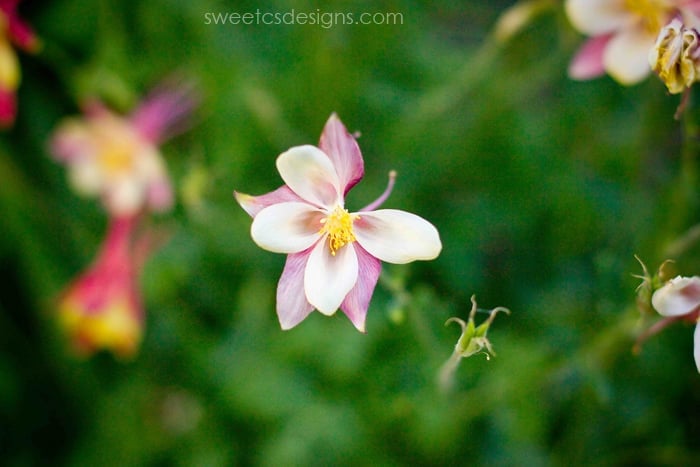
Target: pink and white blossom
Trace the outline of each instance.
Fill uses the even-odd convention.
[[[700,373],[700,324],[698,324],[698,319],[700,315],[700,277],[696,276],[688,277],[683,277],[679,276],[670,280],[660,288],[656,290],[652,296],[652,304],[658,313],[665,317],[668,322],[680,320],[689,321],[696,324],[694,335],[694,356],[697,368]]]
[[[254,218],[251,229],[252,238],[262,249],[289,255],[277,288],[277,313],[282,329],[289,329],[301,322],[315,309],[326,315],[333,315],[340,307],[357,329],[364,333],[367,309],[381,270],[381,261],[399,264],[436,258],[442,249],[439,234],[433,225],[416,215],[393,209],[376,209],[388,197],[393,185],[393,173],[387,190],[374,202],[357,212],[349,212],[345,206],[345,197],[349,190],[360,181],[364,173],[364,162],[355,138],[349,134],[339,118],[334,113],[325,125],[318,147],[308,145],[293,147],[279,156],[276,165],[285,185],[270,193],[257,197],[236,192],[235,196],[240,205]]]
[[[188,88],[160,90],[146,100],[128,118],[117,115],[99,103],[94,102],[86,107],[84,118],[68,118],[56,130],[51,142],[51,151],[57,160],[68,165],[70,183],[76,191],[87,196],[99,196],[111,216],[131,216],[142,210],[165,211],[172,206],[174,197],[170,179],[162,156],[157,145],[182,128],[194,106],[194,100]]]
[[[699,23],[697,15],[700,11],[700,1],[696,0],[567,0],[565,6],[568,17],[575,28],[589,37],[574,57],[569,68],[569,75],[574,79],[587,80],[607,73],[621,84],[632,85],[646,78],[651,70],[648,57],[662,28],[674,18],[679,17],[687,25],[694,26]]]

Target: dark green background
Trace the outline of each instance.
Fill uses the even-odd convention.
[[[36,56],[21,55],[23,73],[17,124],[0,138],[0,462],[5,465],[200,465],[689,465],[700,461],[700,379],[692,358],[692,327],[678,324],[650,340],[637,357],[631,353],[638,313],[634,307],[638,254],[653,271],[664,258],[666,245],[699,220],[693,164],[681,166],[682,130],[672,116],[678,102],[655,77],[628,89],[606,78],[580,84],[566,78],[567,63],[583,38],[570,27],[558,2],[504,44],[493,43],[489,34],[498,17],[513,1],[276,2],[65,0],[22,4],[21,13],[41,35],[45,48]],[[170,241],[151,258],[140,277],[147,316],[145,337],[139,356],[125,363],[103,353],[85,361],[71,356],[55,326],[55,299],[70,280],[90,263],[104,234],[106,219],[98,203],[72,194],[64,171],[47,153],[47,138],[63,116],[77,114],[79,101],[96,94],[118,110],[128,111],[147,90],[174,73],[197,81],[203,97],[193,129],[165,144],[163,151],[179,194],[177,209],[152,221],[173,233]],[[258,249],[249,237],[250,219],[231,197],[234,189],[260,195],[281,185],[274,163],[277,155],[293,145],[316,143],[327,117],[335,110],[351,131],[360,131],[367,176],[347,197],[350,210],[363,206],[383,191],[389,169],[399,172],[395,190],[385,206],[417,213],[438,227],[445,247],[437,261],[386,267],[369,310],[366,335],[358,333],[341,313],[329,319],[316,312],[291,332],[280,331],[274,311],[274,291],[285,257]],[[460,334],[457,326],[442,326],[449,316],[467,317],[473,293],[482,308],[509,307],[512,316],[499,316],[488,333],[498,357],[462,360],[452,393],[440,393],[434,379]],[[403,25],[333,26],[205,25],[205,12],[266,11],[401,12]],[[676,268],[686,276],[700,272],[697,247],[677,258]]]

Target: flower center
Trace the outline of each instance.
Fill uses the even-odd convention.
[[[122,147],[116,145],[106,148],[100,155],[100,161],[103,168],[108,174],[117,174],[125,172],[131,168],[133,161],[132,155],[128,147]]]
[[[320,230],[320,234],[327,234],[329,247],[332,255],[335,256],[336,252],[345,245],[356,241],[353,231],[353,222],[360,217],[358,214],[350,214],[347,210],[340,206],[336,206],[335,208],[329,215],[320,221],[323,225]]]
[[[669,6],[667,0],[625,0],[625,5],[628,10],[640,18],[645,29],[652,34],[656,34],[665,25],[672,10]]]
[[[138,144],[135,140],[133,134],[119,122],[111,119],[98,122],[95,125],[96,136],[99,147],[99,163],[103,171],[109,176],[119,175],[127,173],[132,170],[135,162],[134,155],[137,151]]]

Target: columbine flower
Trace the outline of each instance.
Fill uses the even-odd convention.
[[[16,98],[15,94],[20,82],[20,73],[18,59],[10,43],[14,43],[18,47],[29,52],[35,52],[39,46],[39,41],[33,32],[18,16],[16,10],[19,0],[0,0],[0,127],[8,127],[14,122],[16,113]]]
[[[134,217],[123,217],[111,220],[106,239],[94,264],[73,283],[63,295],[58,306],[59,322],[62,327],[71,338],[75,349],[82,354],[89,354],[97,350],[104,349],[110,350],[120,357],[127,357],[133,355],[137,349],[141,339],[143,327],[143,313],[137,288],[137,272],[132,253],[133,232],[137,221]]]
[[[696,276],[690,277],[684,277],[679,276],[669,281],[663,286],[655,291],[652,297],[652,304],[659,314],[665,317],[657,327],[656,332],[660,329],[673,322],[681,320],[697,323],[700,316],[700,277]],[[696,325],[694,336],[694,355],[696,366],[700,373],[700,325]]]
[[[696,29],[686,27],[679,19],[675,18],[667,25],[661,31],[654,46],[649,53],[649,62],[653,71],[657,74],[666,85],[670,93],[677,94],[682,92],[700,79],[700,38]]]
[[[76,191],[89,196],[100,196],[109,213],[114,216],[133,215],[145,208],[157,211],[169,210],[173,202],[173,192],[163,159],[157,147],[158,143],[180,130],[196,103],[189,88],[159,90],[126,118],[116,115],[97,102],[89,105],[84,119],[73,118],[66,121],[56,130],[51,143],[51,151],[58,160],[68,165],[71,183]]]
[[[619,82],[626,85],[634,84],[645,78],[650,72],[648,56],[662,28],[675,17],[680,16],[686,24],[694,24],[698,21],[694,13],[700,12],[700,1],[696,0],[566,0],[566,9],[569,19],[578,30],[592,37],[582,47],[573,59],[568,72],[572,78],[585,80],[599,76],[606,72]]]
[[[310,145],[294,147],[279,156],[276,165],[285,185],[269,194],[255,197],[235,192],[236,200],[254,218],[251,229],[252,238],[260,247],[273,252],[289,254],[277,290],[277,312],[282,329],[290,329],[306,318],[314,308],[326,315],[333,315],[339,307],[345,313],[357,329],[364,333],[367,308],[380,273],[381,261],[399,264],[436,258],[442,248],[437,230],[427,221],[413,214],[393,209],[374,210],[388,197],[393,185],[393,172],[386,191],[374,202],[354,214],[345,209],[345,194],[363,177],[364,165],[359,146],[334,113],[325,125],[318,148]]]

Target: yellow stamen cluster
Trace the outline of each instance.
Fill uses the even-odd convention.
[[[127,148],[119,147],[111,147],[105,148],[104,152],[100,153],[100,162],[105,171],[110,174],[116,174],[125,172],[130,169],[133,163],[133,159],[132,155]]]
[[[321,220],[322,226],[319,233],[328,235],[328,244],[332,255],[335,256],[336,252],[345,245],[356,241],[353,231],[353,223],[356,219],[360,219],[358,214],[350,214],[347,210],[340,206],[336,206],[335,208],[328,216]]]
[[[641,18],[642,23],[647,31],[652,34],[657,34],[660,29],[666,24],[672,11],[670,6],[668,0],[625,0],[625,7],[631,12]]]
[[[134,157],[137,151],[137,144],[135,141],[135,137],[130,131],[123,127],[121,122],[110,119],[103,122],[101,121],[96,123],[94,128],[97,140],[100,147],[99,154],[99,161],[100,165],[106,174],[113,175],[125,173],[131,170],[135,162]]]

